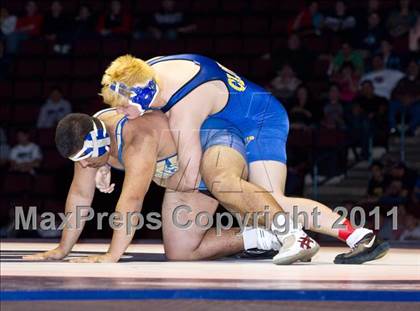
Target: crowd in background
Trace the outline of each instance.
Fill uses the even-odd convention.
[[[54,44],[53,48],[56,53],[68,54],[74,42],[83,38],[89,38],[113,36],[132,36],[138,39],[146,37],[176,39],[180,33],[186,33],[194,31],[195,25],[189,21],[189,17],[184,13],[176,9],[174,0],[163,0],[160,9],[147,18],[136,19],[120,1],[110,1],[109,6],[104,13],[94,12],[88,4],[82,4],[74,15],[65,11],[60,1],[53,1],[47,12],[40,12],[36,1],[28,1],[25,7],[25,13],[18,17],[6,8],[1,8],[1,24],[2,36],[6,45],[6,53],[12,55],[17,53],[20,42],[34,36],[43,36]]]
[[[390,135],[398,135],[403,130],[406,136],[419,135],[420,119],[420,17],[411,0],[396,0],[394,9],[387,10],[382,7],[382,0],[368,0],[363,10],[353,11],[348,1],[331,1],[330,9],[321,9],[319,1],[304,1],[302,8],[284,24],[287,35],[286,44],[256,56],[271,63],[270,74],[262,83],[283,103],[289,114],[291,134],[287,191],[291,194],[302,195],[305,177],[316,160],[294,144],[293,135],[310,136],[310,143],[318,142],[317,152],[320,179],[340,181],[344,176],[351,157],[355,161],[371,159],[372,146],[380,146],[387,149]],[[99,40],[103,38],[126,38],[140,42],[144,40],[175,40],[187,36],[193,36],[199,27],[198,22],[193,16],[179,8],[174,0],[163,0],[156,11],[146,16],[134,14],[130,7],[126,7],[127,1],[110,1],[103,11],[94,10],[87,1],[81,4],[75,12],[68,12],[60,1],[52,1],[47,10],[40,10],[38,1],[29,1],[17,12],[12,11],[6,6],[1,8],[0,21],[0,81],[13,78],[14,60],[19,57],[21,46],[28,39],[41,38],[50,43],[53,53],[59,56],[71,55],[75,45],[79,40]],[[387,238],[398,239],[420,238],[418,231],[420,184],[419,177],[402,163],[395,161],[391,163],[375,162],[371,165],[372,174],[366,198],[362,202],[367,209],[377,204],[401,206],[402,216],[400,220],[411,232],[383,232]],[[0,164],[3,170],[36,176],[38,170],[42,170],[43,150],[34,140],[33,131],[23,128],[17,128],[10,132],[5,128],[0,128]],[[35,127],[44,130],[53,129],[59,120],[74,109],[60,86],[53,86],[44,104],[39,106],[39,113]],[[318,64],[324,64],[321,70],[328,87],[319,94],[319,90],[313,87]],[[311,46],[311,42],[318,42],[320,37],[330,47],[321,53]],[[340,142],[333,151],[325,135]],[[405,121],[407,128],[399,127],[402,116]]]

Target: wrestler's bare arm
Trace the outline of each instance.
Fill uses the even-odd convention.
[[[170,121],[170,127],[177,130],[173,131],[174,138],[178,146],[177,150],[178,154],[178,160],[179,168],[176,174],[175,174],[167,180],[165,186],[172,189],[180,191],[189,191],[195,189],[197,181],[200,181],[199,170],[202,152],[200,143],[199,130],[191,130],[195,128],[200,128],[202,121],[187,117],[185,119]]]
[[[78,163],[74,163],[74,173],[73,178],[67,197],[65,208],[66,215],[70,215],[68,223],[64,226],[59,246],[51,251],[25,256],[24,259],[29,260],[43,260],[54,259],[56,260],[64,258],[70,252],[77,241],[83,229],[85,223],[83,216],[85,216],[88,211],[87,209],[81,207],[90,207],[94,196],[95,188],[95,177],[97,169],[88,167],[84,168]]]
[[[202,153],[200,139],[200,129],[204,121],[212,111],[202,110],[202,105],[209,108],[209,105],[204,105],[206,101],[212,101],[214,97],[209,94],[209,86],[203,85],[192,92],[173,108],[169,117],[169,123],[173,136],[175,142],[177,146],[179,167],[178,172],[168,179],[167,184],[169,188],[181,191],[186,191],[195,189],[197,184],[201,179],[199,171]]]
[[[135,232],[135,227],[138,220],[137,216],[130,217],[135,213],[140,213],[144,198],[149,188],[155,169],[156,161],[158,154],[158,139],[152,134],[134,135],[133,140],[126,142],[126,147],[123,153],[123,158],[125,165],[125,174],[122,191],[115,210],[122,215],[120,228],[114,231],[111,243],[108,252],[113,261],[118,261],[125,251],[131,242]]]

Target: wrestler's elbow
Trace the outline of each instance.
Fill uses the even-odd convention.
[[[195,189],[200,178],[200,175],[198,170],[193,173],[189,173],[184,175],[183,181],[182,185],[184,189],[190,190],[194,190]]]
[[[121,197],[118,202],[116,210],[122,212],[140,212],[142,207],[144,196],[137,196],[133,195],[135,196],[129,196]]]

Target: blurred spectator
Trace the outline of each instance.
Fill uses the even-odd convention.
[[[15,54],[21,41],[26,40],[31,37],[38,36],[41,32],[41,27],[43,18],[38,12],[38,8],[36,2],[32,1],[28,1],[25,6],[26,15],[18,18],[16,26],[15,31],[11,33],[7,36],[6,49],[7,53],[11,54]]]
[[[10,169],[17,172],[26,173],[33,175],[35,174],[35,169],[39,167],[42,157],[41,151],[38,145],[30,141],[30,136],[29,131],[24,129],[17,130],[17,140],[18,144],[11,149],[9,158],[10,162]]]
[[[330,142],[330,135],[333,135],[340,142],[344,143],[343,129],[345,128],[343,107],[339,99],[339,90],[337,84],[331,84],[329,91],[328,100],[323,109],[323,118],[320,125],[321,134],[320,134],[319,139],[325,139]],[[329,144],[326,146],[321,148],[317,155],[324,160],[318,162],[319,170],[320,174],[330,178],[327,182],[329,184],[335,184],[340,182],[344,178],[343,174],[346,166],[346,149],[340,148],[340,144],[332,146]]]
[[[368,117],[372,132],[375,144],[380,145],[387,146],[388,130],[388,116],[387,111],[389,103],[387,99],[378,96],[374,94],[374,87],[372,81],[366,80],[361,84],[361,88],[358,97],[354,101],[359,104]]]
[[[56,87],[53,87],[49,97],[45,104],[41,108],[38,119],[37,126],[39,128],[51,128],[55,127],[59,120],[61,120],[65,116],[71,112],[71,104],[67,100],[63,99],[63,94],[60,88]]]
[[[408,34],[410,28],[415,25],[418,13],[411,6],[411,0],[399,0],[399,9],[392,12],[389,17],[387,21],[387,26],[389,33],[392,37],[400,37]]]
[[[351,111],[346,120],[346,126],[350,140],[350,146],[354,154],[357,161],[359,161],[360,157],[357,151],[357,147],[361,148],[361,158],[366,160],[369,156],[369,149],[370,127],[369,120],[367,116],[362,109],[359,103],[355,102],[351,107]]]
[[[338,86],[340,90],[340,100],[346,103],[350,103],[356,96],[358,88],[360,76],[355,72],[353,64],[350,62],[345,62],[340,69],[339,72],[334,75],[332,79]]]
[[[365,80],[361,85],[359,96],[354,100],[360,104],[362,109],[368,114],[369,118],[373,118],[377,114],[384,108],[386,109],[388,107],[389,103],[386,98],[378,96],[374,93],[374,86],[371,80]]]
[[[366,51],[371,54],[375,52],[379,49],[381,40],[385,39],[386,33],[385,29],[382,26],[380,17],[377,12],[372,12],[368,17],[367,25],[361,30],[359,37],[361,40],[360,44],[360,48]]]
[[[55,43],[53,47],[54,52],[58,53],[67,54],[70,49],[70,22],[68,18],[64,15],[63,11],[63,7],[60,1],[53,1],[50,8],[50,12],[44,17],[43,31],[47,39]]]
[[[74,19],[73,32],[73,41],[82,38],[92,38],[95,32],[95,28],[96,22],[94,17],[92,14],[91,8],[87,5],[81,5],[78,9],[78,13]]]
[[[305,129],[311,126],[313,122],[313,118],[312,113],[308,110],[309,92],[308,88],[304,85],[300,85],[296,91],[294,101],[289,113],[290,124],[291,128],[298,129]]]
[[[293,69],[296,73],[298,77],[304,77],[308,76],[308,69],[312,68],[312,64],[314,60],[314,56],[309,50],[302,47],[300,37],[295,34],[291,34],[288,39],[288,44],[287,48],[282,48],[275,51],[272,56],[274,67],[276,71],[280,70],[285,63],[290,64]]]
[[[25,6],[26,15],[18,18],[17,26],[17,30],[21,32],[21,33],[25,33],[31,36],[35,36],[41,34],[41,28],[43,19],[42,15],[38,11],[38,7],[35,1],[28,1]]]
[[[384,155],[381,162],[383,163],[385,172],[387,175],[391,170],[398,162],[397,156],[389,153],[388,153]]]
[[[420,240],[420,225],[419,220],[414,217],[413,215],[409,214],[407,214],[404,219],[405,219],[404,228],[405,226],[405,228],[399,239],[400,241],[409,240]]]
[[[417,21],[415,25],[410,29],[409,36],[409,48],[410,52],[417,53],[419,53],[420,51],[420,17],[417,17]]]
[[[289,26],[289,33],[298,33],[301,35],[315,34],[320,35],[323,21],[323,15],[319,11],[319,5],[318,1],[308,1],[307,5],[303,8],[293,20]]]
[[[415,185],[417,180],[417,173],[413,170],[409,169],[404,163],[400,162],[399,162],[392,167],[389,173],[389,175],[392,180],[396,180],[401,181],[402,185],[402,190],[404,198],[405,197],[409,196],[414,188]]]
[[[7,139],[7,137],[3,128],[0,128],[0,167],[1,167],[7,164],[9,159],[10,147],[8,144]]]
[[[379,205],[383,205],[385,207],[391,207],[397,205],[404,205],[407,201],[407,199],[403,190],[402,184],[401,180],[393,179],[391,179],[391,180],[387,182],[387,185],[385,189],[384,195],[379,199],[378,203]]]
[[[197,25],[191,23],[187,15],[183,12],[176,9],[175,5],[175,1],[171,0],[163,0],[161,3],[161,8],[158,12],[154,13],[150,30],[154,38],[159,39],[163,38],[172,40],[177,38],[180,33],[190,33],[194,31]]]
[[[380,51],[383,56],[383,60],[385,65],[385,68],[392,69],[400,70],[401,66],[401,62],[400,57],[393,52],[393,47],[391,43],[388,39],[384,39],[381,43],[381,49]]]
[[[378,161],[374,161],[370,166],[370,172],[371,176],[369,180],[368,185],[367,193],[368,197],[367,199],[369,203],[371,203],[375,204],[384,193],[385,191],[386,183],[383,164]]]
[[[3,36],[7,36],[11,34],[15,31],[17,22],[17,18],[15,15],[11,15],[7,9],[5,8],[1,8],[0,11],[0,20],[1,32]]]
[[[419,65],[419,60],[412,59],[409,63],[407,67],[407,80],[413,82],[413,83],[417,83],[420,82],[420,74],[419,69],[420,63]],[[416,91],[415,96],[419,96],[420,94],[420,90],[417,88],[416,87],[417,93]]]
[[[129,35],[131,28],[131,15],[125,12],[123,9],[120,1],[114,0],[110,4],[109,12],[99,17],[97,28],[97,30],[102,36],[117,35]]]
[[[386,69],[384,63],[383,55],[377,53],[372,60],[372,71],[366,74],[361,78],[361,82],[368,80],[372,82],[374,86],[375,93],[376,95],[390,99],[392,92],[396,86],[399,80],[401,80],[405,75],[401,71],[393,69]]]
[[[270,85],[270,89],[273,94],[277,97],[281,99],[287,100],[291,98],[301,82],[296,76],[296,75],[292,68],[289,64],[284,64],[281,70],[278,72],[276,77],[271,81]]]
[[[332,73],[334,73],[338,72],[345,62],[350,62],[354,66],[356,73],[357,74],[361,75],[363,73],[364,69],[364,63],[362,55],[358,52],[353,50],[353,49],[349,41],[344,41],[342,44],[341,49],[334,58],[332,64]]]
[[[367,15],[369,15],[372,13],[378,13],[382,18],[383,11],[381,8],[381,1],[379,0],[369,0],[368,3],[367,11]]]
[[[335,9],[334,13],[326,16],[324,23],[325,28],[341,36],[345,36],[348,39],[350,39],[352,35],[352,32],[356,25],[356,21],[355,17],[347,12],[347,6],[344,0],[338,0],[335,4]]]
[[[411,60],[407,68],[406,77],[400,80],[393,93],[393,99],[391,102],[389,112],[389,122],[391,133],[396,133],[396,118],[398,113],[404,113],[406,121],[409,126],[407,135],[413,135],[420,124],[420,84],[419,65],[415,60]]]
[[[14,54],[16,53],[16,49],[14,45],[14,34],[16,27],[16,23],[17,19],[15,15],[10,14],[8,9],[4,8],[0,8],[0,29],[1,27],[0,39],[4,38],[6,42],[6,53],[9,54]]]
[[[340,101],[340,92],[338,86],[335,84],[331,84],[329,91],[328,100],[324,107],[324,118],[322,121],[322,126],[326,127],[331,129],[344,128],[344,113],[342,104]]]
[[[6,55],[4,43],[1,39],[0,42],[0,80],[6,80],[8,77],[10,73],[11,63],[10,57],[7,55]]]

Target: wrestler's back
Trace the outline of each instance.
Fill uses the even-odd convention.
[[[166,97],[165,99],[167,102],[181,89],[190,81],[194,79],[200,70],[200,65],[189,60],[179,59],[173,59],[175,60],[162,61],[152,65],[158,76],[163,78],[165,80],[164,85]],[[184,105],[188,105],[189,112],[190,110],[208,111],[208,114],[213,114],[223,109],[227,102],[228,96],[228,91],[224,83],[219,80],[212,80],[214,81],[209,81],[200,86],[199,92],[202,99],[196,106],[195,102],[192,106],[191,101],[185,100],[180,100],[171,110],[165,111],[169,117],[178,110],[182,110]]]
[[[147,62],[156,70],[158,78],[163,77],[163,88],[170,87],[164,91],[166,104],[161,110],[167,113],[172,122],[173,118],[182,119],[188,115],[192,115],[204,121],[208,116],[215,116],[229,121],[239,129],[245,132],[252,131],[269,117],[274,123],[288,125],[287,115],[281,103],[275,98],[267,90],[244,78],[215,61],[204,56],[193,54],[182,54],[169,56],[157,57]]]
[[[158,145],[158,160],[171,156],[176,154],[176,146],[169,128],[167,117],[161,111],[154,111],[146,114],[143,118],[139,118],[126,123],[121,129],[122,141],[128,141],[135,135],[145,135],[151,132]],[[119,169],[124,169],[123,165],[120,161],[118,156],[121,142],[119,142],[117,138],[118,134],[118,125],[124,117],[123,115],[117,113],[114,108],[109,108],[94,114],[106,124],[109,129],[111,138],[113,142],[110,152],[109,164],[113,167]]]

